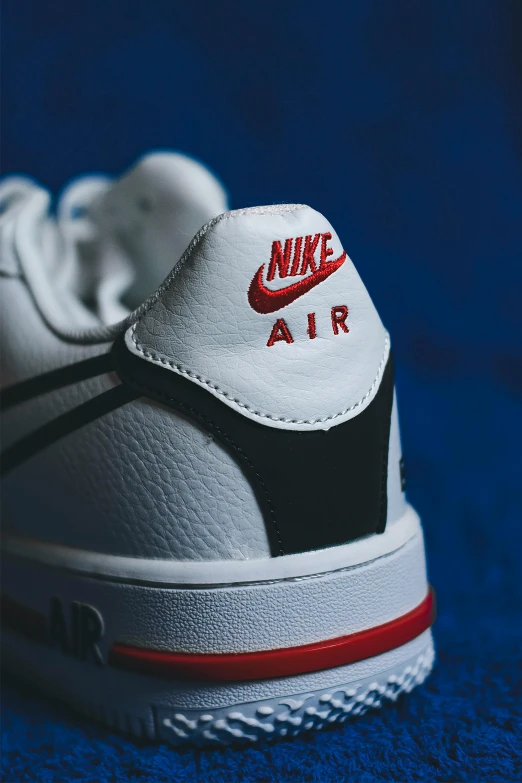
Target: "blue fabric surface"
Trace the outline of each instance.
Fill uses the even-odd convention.
[[[518,0],[430,1],[275,2],[94,2],[85,4],[4,0],[2,171],[30,173],[54,190],[82,170],[117,172],[148,148],[178,148],[208,162],[230,188],[234,207],[283,201],[309,203],[329,217],[359,269],[394,339],[403,440],[411,499],[424,517],[431,579],[438,593],[439,617],[435,628],[438,662],[430,681],[397,704],[335,729],[292,741],[242,750],[174,751],[164,746],[140,745],[88,722],[4,676],[3,708],[3,780],[72,781],[513,781],[522,779],[521,722],[522,380],[521,343],[522,139],[522,5]]]

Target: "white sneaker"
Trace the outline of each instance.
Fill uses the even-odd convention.
[[[133,734],[169,742],[206,744],[289,736],[349,719],[422,683],[432,667],[433,598],[427,584],[422,531],[418,517],[405,498],[390,341],[369,296],[334,229],[321,214],[304,205],[279,205],[228,211],[223,188],[203,167],[187,158],[164,153],[147,157],[115,185],[102,178],[80,179],[63,194],[56,219],[49,216],[49,195],[27,179],[8,179],[2,187],[1,238],[3,547],[4,660],[9,666],[88,713]]]

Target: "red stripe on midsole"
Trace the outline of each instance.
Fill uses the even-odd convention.
[[[423,602],[410,612],[384,624],[349,635],[329,640],[296,647],[247,653],[205,654],[180,653],[152,650],[116,643],[112,645],[109,656],[109,664],[122,669],[159,677],[214,681],[233,681],[262,679],[300,674],[338,666],[351,663],[380,654],[400,646],[420,635],[432,625],[435,615],[434,593],[431,587]]]

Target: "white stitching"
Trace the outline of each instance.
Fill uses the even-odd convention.
[[[137,323],[130,328],[131,338],[137,350],[147,359],[156,364],[167,365],[181,374],[194,379],[203,384],[240,407],[245,409],[255,416],[273,421],[291,424],[316,424],[334,420],[345,415],[363,404],[371,395],[380,379],[387,355],[390,343],[389,336],[385,337],[384,351],[374,380],[370,388],[358,402],[340,412],[322,418],[308,419],[293,419],[275,416],[257,411],[220,388],[215,384],[199,375],[188,370],[170,360],[145,350],[138,342],[135,334]]]

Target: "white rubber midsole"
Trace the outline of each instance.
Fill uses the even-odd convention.
[[[230,653],[250,653],[299,647],[350,636],[398,620],[422,605],[428,593],[422,528],[414,511],[410,509],[383,534],[331,549],[265,560],[191,563],[112,557],[8,537],[4,539],[2,590],[7,609],[4,615],[3,660],[10,667],[86,712],[139,736],[173,743],[220,744],[241,739],[253,741],[261,737],[292,736],[306,730],[342,721],[422,683],[433,663],[431,632],[423,629],[404,643],[394,637],[386,651],[329,668],[326,660],[314,671],[297,668],[282,676],[259,673],[259,678],[230,678],[205,682],[177,674],[167,677],[123,669],[114,656],[115,649],[135,650],[155,661],[160,653],[195,653],[202,657]]]
[[[58,597],[68,615],[71,602],[79,602],[93,607],[102,616],[105,632],[100,644],[105,661],[111,644],[116,642],[151,649],[205,654],[251,652],[298,646],[336,638],[378,626],[402,616],[420,605],[428,592],[422,531],[419,527],[415,535],[395,551],[364,563],[314,575],[259,582],[221,586],[177,587],[140,584],[106,580],[43,565],[32,560],[6,555],[3,564],[3,592],[11,599],[47,618],[51,597]]]
[[[420,520],[413,508],[408,505],[402,517],[387,527],[383,534],[370,536],[344,545],[305,553],[265,559],[213,561],[182,561],[155,559],[143,559],[103,554],[29,539],[6,534],[2,537],[3,552],[45,565],[97,578],[127,582],[176,586],[221,585],[243,584],[302,577],[349,568],[367,563],[397,551],[421,531]]]

